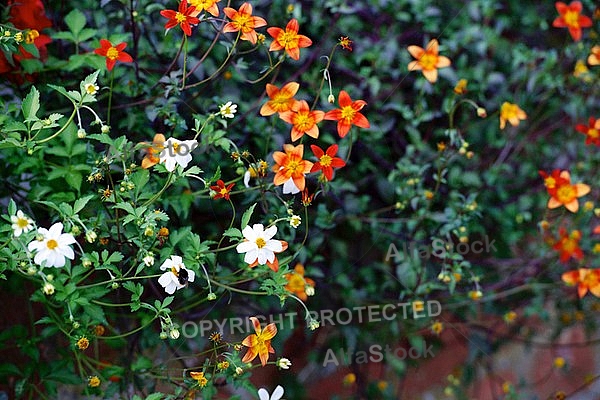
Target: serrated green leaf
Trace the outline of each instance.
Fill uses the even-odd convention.
[[[243,236],[240,230],[236,228],[228,228],[223,234],[223,236],[228,237],[236,238],[240,238]]]
[[[36,115],[39,110],[40,105],[39,100],[39,91],[33,85],[29,93],[25,98],[22,103],[21,109],[24,117],[26,121],[29,120],[33,120],[38,117]]]
[[[89,195],[84,197],[76,200],[73,206],[73,210],[74,214],[76,214],[80,212],[85,206],[94,196],[95,195]]]
[[[84,14],[80,11],[76,9],[74,9],[65,16],[64,20],[66,24],[76,40],[79,41],[79,35],[82,30],[86,24],[86,18]]]
[[[248,223],[257,204],[255,203],[246,210],[243,214],[241,220],[241,229],[243,230],[248,224]]]

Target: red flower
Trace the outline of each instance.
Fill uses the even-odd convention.
[[[560,255],[560,262],[567,262],[571,257],[580,260],[583,258],[583,252],[579,246],[579,242],[581,238],[581,234],[579,230],[574,230],[568,235],[566,229],[562,228],[559,231],[560,239],[554,244],[553,249],[559,251]]]
[[[165,25],[165,29],[170,29],[178,25],[180,26],[186,36],[191,36],[191,25],[196,25],[201,21],[196,17],[192,16],[197,8],[193,6],[188,7],[188,3],[187,0],[182,0],[179,5],[178,11],[170,10],[164,10],[160,11],[161,15],[169,20]]]
[[[337,130],[340,137],[345,137],[349,131],[351,126],[354,125],[364,128],[369,128],[370,126],[369,122],[365,116],[359,112],[367,103],[362,100],[358,100],[352,101],[350,97],[346,91],[342,90],[341,89],[339,97],[339,104],[341,108],[329,111],[325,114],[324,119],[327,120],[338,120]]]
[[[127,53],[122,51],[127,45],[125,42],[121,43],[114,47],[111,42],[105,39],[100,39],[100,48],[93,50],[97,54],[106,57],[106,65],[108,70],[111,71],[116,63],[117,61],[126,62],[133,62],[133,58]]]
[[[226,186],[224,182],[220,179],[217,181],[217,185],[211,186],[209,188],[216,192],[215,196],[212,198],[215,199],[223,198],[226,200],[230,200],[230,193],[232,188],[235,184],[236,183],[232,183]]]
[[[278,27],[271,27],[266,30],[274,39],[274,40],[270,46],[269,51],[276,51],[284,49],[291,58],[295,60],[299,60],[300,48],[308,47],[312,45],[312,40],[306,36],[298,34],[299,28],[299,24],[296,19],[292,19],[288,23],[285,30]]]
[[[335,157],[338,149],[338,145],[333,143],[324,153],[322,149],[315,145],[311,145],[311,149],[314,154],[319,160],[314,164],[310,172],[322,171],[327,180],[331,181],[333,178],[333,168],[340,168],[346,165],[345,161],[338,157]]]
[[[596,119],[590,116],[588,126],[581,124],[577,124],[575,128],[577,131],[582,133],[586,135],[585,145],[593,144],[600,147],[600,119]]]
[[[568,6],[562,2],[556,2],[555,6],[560,16],[553,21],[553,27],[564,28],[568,28],[571,35],[575,41],[580,41],[582,34],[582,28],[592,27],[592,21],[588,16],[581,15],[582,7],[582,3],[579,1],[572,1]]]

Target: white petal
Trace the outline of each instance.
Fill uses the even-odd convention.
[[[42,265],[42,263],[45,259],[46,261],[47,256],[45,251],[38,251],[35,256],[34,259],[34,263],[38,265]]]
[[[160,270],[171,270],[171,269],[173,266],[173,261],[170,259],[168,259],[163,262],[164,263],[160,266]]]
[[[236,251],[239,253],[246,253],[252,250],[257,250],[258,248],[255,242],[245,241],[240,243],[236,246]]]
[[[257,237],[257,236],[253,228],[248,225],[241,231],[244,237],[244,238],[251,242],[255,242]]]
[[[186,268],[186,269],[188,272],[188,280],[189,282],[193,282],[195,279],[195,272],[192,270]]]
[[[74,253],[72,248],[67,246],[65,247],[59,247],[59,253],[63,256],[68,258],[72,260],[74,259]]]
[[[51,265],[55,267],[62,267],[64,266],[66,261],[65,257],[60,254],[57,252],[52,252],[52,258]]]
[[[270,400],[270,398],[269,394],[266,389],[262,388],[260,389],[259,389],[258,393],[260,400]]]
[[[158,281],[160,285],[166,288],[169,285],[173,283],[173,278],[174,274],[173,273],[169,271],[170,272],[166,272],[159,277]]]
[[[273,392],[271,396],[271,400],[280,400],[284,393],[284,390],[282,386],[278,385]]]
[[[35,250],[39,251],[40,247],[41,244],[42,246],[44,242],[42,241],[34,240],[27,245],[29,251],[33,251]]]
[[[264,239],[267,241],[273,237],[277,232],[277,226],[273,225],[264,231]]]
[[[57,241],[59,244],[60,245],[67,245],[75,243],[76,241],[72,234],[66,233],[64,233],[59,236]]]
[[[171,294],[172,294],[176,291],[177,287],[177,283],[173,282],[172,282],[167,286],[165,288],[166,293]]]
[[[266,244],[264,248],[277,253],[283,251],[283,247],[281,241],[277,240],[269,240]]]
[[[244,174],[243,182],[246,188],[247,188],[251,187],[249,186],[250,178],[251,178],[250,171],[246,171]]]
[[[54,238],[59,238],[62,233],[63,228],[63,224],[61,222],[57,222],[50,227],[48,236]]]
[[[290,178],[290,179],[283,183],[283,194],[295,194],[300,192],[300,191],[295,184],[292,178]]]
[[[173,255],[171,257],[172,263],[177,265],[179,264],[183,264],[183,261],[181,256]]]
[[[266,264],[267,261],[272,262],[274,261],[275,255],[273,252],[265,248],[263,248],[258,250],[258,263],[261,265]]]
[[[253,249],[245,254],[244,261],[245,262],[249,264],[251,264],[255,262],[258,257],[258,249]]]

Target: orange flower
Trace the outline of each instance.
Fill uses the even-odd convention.
[[[191,13],[191,16],[196,17],[200,14],[201,11],[205,10],[215,17],[218,17],[219,13],[219,9],[216,3],[217,3],[221,0],[187,0],[190,5],[195,7],[195,11]]]
[[[141,164],[142,168],[147,169],[159,163],[160,159],[159,154],[165,149],[164,144],[166,140],[163,134],[158,133],[154,136],[152,144],[148,144],[147,142],[143,142],[148,146],[146,149],[146,154],[143,159]]]
[[[520,120],[525,120],[527,117],[526,113],[516,104],[505,102],[501,105],[500,114],[500,129],[504,129],[507,121],[513,126],[519,125]]]
[[[230,193],[232,188],[235,184],[236,183],[232,183],[226,186],[222,179],[217,180],[217,185],[211,186],[209,188],[216,192],[215,196],[212,198],[215,199],[223,198],[226,200],[230,200]]]
[[[338,43],[344,50],[352,51],[352,41],[346,36],[344,36],[339,38]]]
[[[224,8],[224,12],[231,21],[225,25],[223,32],[236,32],[241,31],[241,39],[250,41],[252,44],[256,44],[257,40],[257,35],[255,28],[261,27],[267,24],[266,20],[260,17],[252,16],[252,5],[246,2],[240,6],[239,11],[229,7]]]
[[[579,242],[581,238],[581,232],[578,230],[574,230],[568,235],[566,229],[562,228],[559,231],[560,238],[559,238],[552,248],[560,252],[560,262],[567,262],[571,257],[580,260],[583,258],[583,252],[579,246]]]
[[[170,10],[161,10],[160,14],[164,17],[170,20],[165,24],[165,29],[170,29],[178,25],[180,26],[186,36],[191,36],[191,25],[197,25],[200,21],[195,15],[196,8],[193,6],[188,7],[188,0],[182,0],[179,5],[178,11]]]
[[[370,126],[369,122],[363,114],[359,112],[367,103],[362,100],[357,100],[353,101],[345,90],[340,90],[339,101],[340,108],[333,110],[327,112],[324,117],[325,120],[338,120],[337,130],[340,137],[345,137],[349,131],[351,126],[354,125],[364,128],[369,128]]]
[[[325,113],[319,110],[311,111],[309,106],[305,99],[297,102],[293,105],[292,110],[281,112],[279,115],[282,120],[293,125],[291,136],[292,142],[297,140],[305,134],[317,139],[319,135],[319,129],[317,124],[323,120]]]
[[[465,94],[467,91],[467,87],[468,81],[465,79],[460,79],[455,86],[453,90],[454,92],[455,93],[459,95]]]
[[[588,126],[581,124],[577,124],[575,128],[577,131],[582,133],[586,136],[585,145],[593,144],[600,147],[600,119],[596,119],[590,116]]]
[[[256,317],[250,317],[254,327],[256,334],[252,334],[248,336],[242,341],[242,345],[248,347],[248,349],[242,360],[243,363],[251,362],[258,355],[261,361],[262,366],[265,366],[269,357],[269,353],[275,353],[275,352],[271,345],[271,340],[277,333],[277,328],[274,322],[269,324],[262,330],[259,321]]]
[[[104,39],[100,39],[100,48],[94,50],[95,54],[106,57],[106,65],[108,70],[111,71],[116,63],[117,61],[126,62],[133,62],[133,58],[127,53],[122,51],[127,45],[125,42],[121,43],[114,47],[109,40]]]
[[[430,40],[425,49],[415,45],[412,45],[407,48],[408,51],[417,61],[411,61],[408,65],[409,71],[417,70],[421,70],[426,79],[431,83],[437,82],[438,73],[437,69],[450,66],[451,62],[450,59],[444,56],[439,56],[439,44],[437,39]]]
[[[313,200],[314,194],[310,194],[307,188],[305,188],[302,192],[302,204],[306,207],[310,206],[311,205]]]
[[[204,372],[190,372],[190,377],[195,380],[196,380],[198,385],[202,388],[206,386],[208,382],[208,379],[205,377]]]
[[[298,60],[300,55],[300,48],[305,48],[312,45],[312,40],[306,36],[298,34],[299,28],[299,22],[295,19],[291,19],[288,23],[285,30],[278,27],[271,27],[266,30],[274,39],[274,40],[270,46],[269,51],[278,51],[284,49],[289,56],[294,60]]]
[[[314,287],[315,283],[312,279],[304,277],[305,270],[302,264],[298,263],[294,268],[294,272],[283,275],[288,280],[288,284],[285,287],[286,290],[294,294],[303,301],[307,301],[307,295],[306,290],[307,286]]]
[[[305,189],[305,174],[310,172],[313,165],[313,163],[307,160],[303,160],[303,145],[294,146],[291,144],[284,144],[284,152],[274,151],[273,158],[276,164],[273,168],[273,171],[277,173],[274,178],[274,184],[278,186],[283,184],[291,178],[297,188],[301,191]]]
[[[600,269],[596,269],[578,268],[580,269],[566,272],[562,274],[562,280],[569,285],[578,285],[578,294],[579,298],[584,297],[589,290],[595,297],[600,297]]]
[[[274,85],[267,83],[266,86],[266,92],[270,99],[261,108],[259,113],[263,116],[268,116],[276,113],[280,113],[291,110],[295,103],[298,102],[294,98],[299,88],[299,84],[295,82],[289,82],[279,89]]]
[[[340,168],[346,165],[345,161],[338,157],[335,157],[338,149],[338,144],[332,144],[324,153],[321,148],[315,145],[311,145],[311,149],[314,154],[318,159],[318,160],[313,166],[310,172],[322,171],[323,174],[327,180],[331,181],[333,178],[333,168]]]
[[[590,66],[600,65],[600,45],[595,45],[597,46],[593,46],[588,57],[587,61]]]
[[[582,7],[582,3],[579,1],[572,1],[568,6],[562,2],[556,2],[555,6],[560,16],[553,21],[553,27],[564,28],[568,28],[570,34],[575,41],[580,41],[582,34],[582,28],[592,27],[592,21],[588,16],[581,15]]]
[[[547,207],[551,209],[557,208],[563,205],[571,212],[577,212],[579,207],[578,198],[590,193],[590,188],[588,185],[580,183],[571,185],[570,174],[567,170],[560,171],[556,168],[550,176],[543,171],[539,171],[544,180],[545,185],[550,196]]]

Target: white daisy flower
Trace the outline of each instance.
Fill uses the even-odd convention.
[[[260,400],[281,400],[284,393],[284,390],[282,386],[278,385],[275,389],[271,395],[270,396],[266,389],[262,388],[258,390],[258,393]]]
[[[21,235],[22,233],[26,233],[33,229],[33,220],[28,217],[19,209],[16,214],[10,217],[12,223],[11,227],[13,230],[14,236],[17,237]]]
[[[37,265],[51,267],[63,267],[65,264],[65,258],[74,259],[74,252],[70,245],[76,242],[75,238],[70,233],[62,233],[63,228],[63,224],[59,222],[52,225],[49,230],[40,227],[37,231],[40,238],[34,240],[28,244],[29,251],[36,251],[34,261]]]
[[[246,253],[244,257],[244,263],[253,264],[258,259],[258,264],[263,265],[268,262],[272,263],[275,258],[275,253],[283,251],[283,247],[281,241],[271,239],[277,233],[277,227],[273,226],[265,230],[262,224],[254,224],[251,228],[248,224],[242,231],[245,240],[237,245],[236,249],[238,253]]]
[[[196,140],[181,141],[174,138],[170,138],[164,142],[164,148],[160,153],[160,163],[164,163],[167,170],[170,172],[174,171],[178,164],[180,165],[185,169],[192,159],[191,152],[196,148],[198,144]]]
[[[298,228],[301,224],[301,217],[297,215],[292,215],[289,220],[290,224],[294,229]]]
[[[234,118],[234,114],[236,113],[237,109],[237,105],[232,103],[231,101],[228,102],[220,106],[219,113],[222,118]]]
[[[188,282],[193,282],[195,278],[195,271],[187,269],[183,263],[182,257],[173,255],[160,266],[160,270],[167,271],[159,277],[158,281],[168,294],[172,294],[177,290],[185,287]]]

